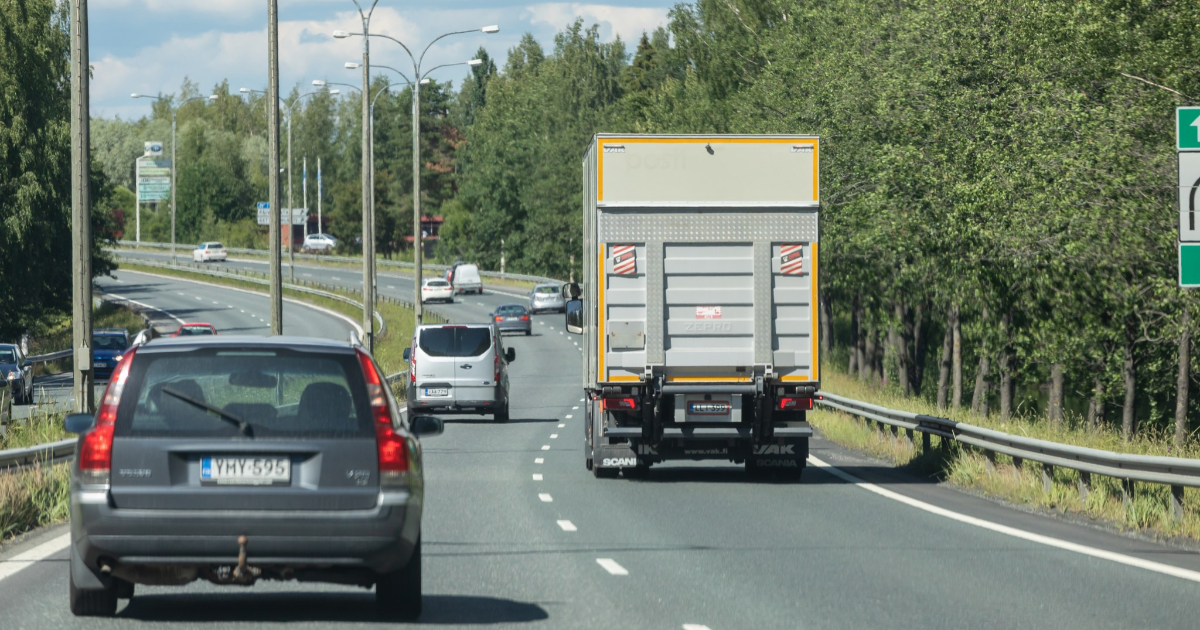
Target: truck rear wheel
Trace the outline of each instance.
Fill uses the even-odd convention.
[[[592,471],[595,478],[602,479],[613,479],[617,477],[620,471],[618,468],[602,468],[598,466],[593,466]]]

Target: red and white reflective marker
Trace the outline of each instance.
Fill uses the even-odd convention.
[[[634,245],[612,245],[613,265],[613,273],[617,275],[634,275],[636,272],[636,253]]]
[[[785,244],[780,246],[781,260],[781,273],[785,275],[802,275],[803,271],[803,253],[801,244]]]

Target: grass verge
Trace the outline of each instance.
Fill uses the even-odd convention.
[[[10,473],[0,473],[0,542],[5,542],[14,537],[36,528],[66,520],[69,515],[69,489],[70,469],[66,463],[46,466],[36,465],[32,468]]]
[[[938,437],[931,437],[932,448],[926,453],[919,436],[910,442],[902,431],[897,435],[840,411],[816,410],[809,418],[827,439],[844,446],[867,453],[919,475],[938,478],[965,489],[1002,500],[1161,539],[1179,538],[1200,541],[1200,490],[1187,488],[1183,494],[1183,515],[1177,519],[1172,516],[1169,486],[1136,482],[1123,489],[1121,480],[1093,475],[1086,497],[1080,490],[1080,473],[1056,466],[1045,480],[1040,464],[1026,461],[1018,468],[1008,456],[997,454],[991,462],[983,451],[950,440],[943,448]],[[1119,436],[1103,430],[1092,431],[1069,422],[1056,428],[1027,416],[1007,422],[971,415],[969,411],[950,414],[938,411],[935,406],[827,369],[823,372],[822,390],[889,408],[939,416],[1020,435],[1095,448],[1125,452],[1190,457],[1197,455],[1194,443],[1182,452],[1147,436],[1123,445]]]

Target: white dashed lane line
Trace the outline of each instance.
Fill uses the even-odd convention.
[[[557,439],[558,435],[559,434],[551,434],[550,437],[550,439]]]
[[[541,449],[541,450],[545,451],[546,450],[550,450],[550,446],[548,445],[543,445]]]
[[[561,423],[557,425],[559,429],[560,428],[564,428],[565,426],[566,425]]]
[[[573,405],[572,410],[578,410],[579,408],[579,406],[574,406]]]
[[[598,564],[612,575],[617,576],[628,576],[629,572],[614,560],[607,558],[598,558],[596,561]]]
[[[557,523],[562,530],[568,532],[576,532],[577,528],[571,521],[567,520],[558,520]]]
[[[708,626],[700,624],[683,624],[683,630],[712,630]]]
[[[553,502],[553,499],[551,495],[547,493],[539,493],[538,495],[539,499],[543,502]]]
[[[573,417],[574,416],[569,414],[564,417],[567,419],[572,419]]]
[[[543,480],[543,476],[544,475],[535,473],[536,474],[532,474],[532,479],[535,481],[541,481]]]

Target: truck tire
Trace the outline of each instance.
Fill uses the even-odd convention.
[[[598,466],[593,466],[592,471],[595,478],[602,479],[612,479],[617,478],[620,471],[618,468],[602,468]]]
[[[626,479],[631,480],[639,480],[646,479],[650,468],[650,464],[644,463],[640,463],[635,467],[625,468],[621,469]]]
[[[792,483],[801,481],[802,476],[805,468],[805,465],[802,461],[797,468],[789,469],[784,469],[776,471],[776,479],[782,482],[788,482]]]
[[[396,571],[380,575],[375,584],[377,610],[380,616],[391,619],[414,620],[422,614],[422,576],[421,541],[419,537],[408,564]]]

